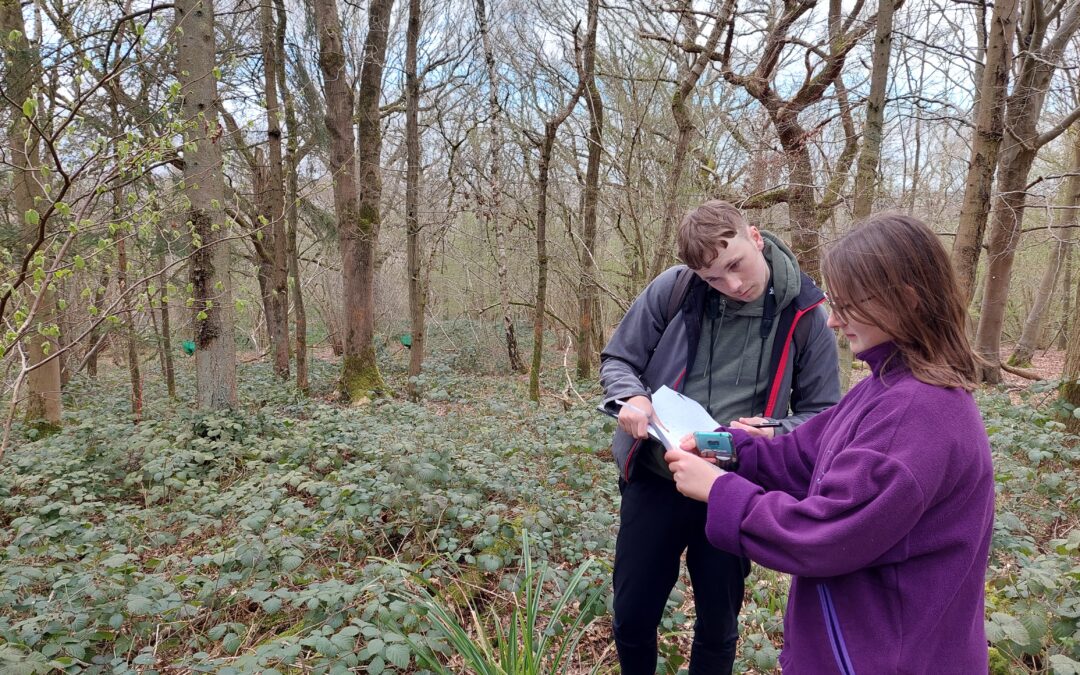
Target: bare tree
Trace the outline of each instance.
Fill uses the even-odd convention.
[[[599,0],[588,0],[586,38],[582,53],[580,78],[585,86],[585,98],[589,114],[587,162],[582,204],[579,264],[581,271],[581,278],[578,288],[578,323],[576,353],[576,373],[579,378],[591,377],[595,356],[602,348],[602,336],[598,328],[600,305],[598,286],[596,278],[598,270],[595,257],[597,233],[597,209],[599,198],[600,159],[603,148],[603,119],[604,105],[596,81],[596,36],[598,22]]]
[[[421,225],[419,217],[419,208],[421,173],[420,133],[419,126],[420,87],[417,52],[421,29],[421,0],[409,0],[405,73],[406,79],[406,150],[407,154],[406,193],[407,264],[411,334],[410,359],[408,373],[409,378],[407,388],[409,397],[414,400],[418,399],[419,391],[414,379],[421,374],[425,347],[425,316],[427,301],[427,286],[421,263]]]
[[[286,38],[287,15],[283,0],[275,0],[277,14],[276,35],[278,62],[276,76],[282,100],[282,106],[288,132],[285,150],[286,188],[286,226],[288,273],[291,283],[289,295],[293,303],[297,389],[306,394],[310,388],[308,376],[307,318],[300,270],[297,232],[299,225],[298,203],[299,199],[298,173],[299,155],[299,129],[294,98],[286,78]],[[297,69],[306,75],[306,71],[301,66]]]
[[[699,46],[698,42],[703,36],[703,27],[699,24],[690,0],[678,0],[675,10],[678,14],[678,22],[683,31],[681,43],[682,49],[692,55],[688,63],[680,63],[677,86],[671,100],[671,110],[678,134],[675,142],[664,202],[664,211],[661,221],[661,229],[649,271],[649,278],[656,278],[673,260],[671,248],[673,235],[679,215],[679,188],[691,140],[695,130],[691,117],[690,97],[702,74],[710,62],[710,57],[716,48],[723,33],[723,28],[735,6],[734,0],[725,0],[723,8],[718,11],[716,2],[711,3],[706,16],[714,21],[704,41],[704,46]]]
[[[529,395],[531,400],[538,402],[540,398],[539,380],[543,354],[545,317],[547,296],[549,260],[547,246],[548,192],[550,176],[551,161],[558,130],[574,110],[585,88],[585,83],[578,66],[578,84],[565,102],[544,123],[543,137],[535,140],[539,150],[537,185],[536,249],[537,253],[537,284],[534,308],[533,336],[534,340],[529,383]],[[575,26],[574,40],[575,44],[575,65],[580,62],[577,30]],[[584,37],[586,41],[595,41],[595,20],[590,20],[590,29],[594,32]]]
[[[837,186],[846,176],[846,165],[853,160],[856,147],[853,133],[848,132],[846,146],[840,157],[832,184],[819,203],[815,194],[814,168],[810,153],[810,134],[800,121],[800,115],[809,107],[820,102],[831,87],[837,91],[842,118],[850,115],[841,75],[847,56],[873,25],[873,20],[860,21],[863,1],[857,0],[844,18],[838,0],[830,0],[828,49],[792,37],[788,32],[817,3],[785,0],[780,16],[770,17],[759,56],[751,71],[736,72],[732,56],[737,16],[726,11],[727,35],[723,51],[712,56],[720,63],[725,80],[741,87],[763,106],[784,151],[787,165],[787,185],[750,198],[743,203],[744,208],[757,208],[787,202],[793,249],[806,273],[820,281],[820,225],[839,202]],[[783,97],[775,85],[784,53],[792,45],[804,45],[806,70],[801,86],[788,98]]]
[[[266,221],[264,241],[269,253],[269,265],[260,266],[260,274],[266,277],[262,284],[264,289],[264,305],[272,352],[274,372],[284,382],[289,376],[288,293],[288,240],[286,234],[284,179],[280,117],[281,108],[278,93],[278,75],[283,57],[279,50],[274,9],[269,0],[264,0],[260,5],[260,46],[263,58],[264,96],[266,104],[266,134],[267,144],[266,163],[259,167],[256,196],[260,212]]]
[[[1057,201],[1060,208],[1054,211],[1051,230],[1051,255],[1043,274],[1031,308],[1024,323],[1021,336],[1008,361],[1008,366],[1029,367],[1040,338],[1043,334],[1051,298],[1064,264],[1067,251],[1071,244],[1067,232],[1077,224],[1076,211],[1080,206],[1080,133],[1072,132],[1069,174],[1062,183]]]
[[[1014,88],[1007,100],[1003,140],[996,179],[997,190],[988,250],[988,266],[975,348],[989,365],[983,368],[983,380],[993,383],[1000,382],[999,351],[1014,258],[1025,211],[1028,175],[1039,149],[1063,133],[1080,115],[1080,107],[1076,108],[1049,130],[1040,133],[1038,127],[1048,87],[1066,46],[1080,27],[1080,3],[1068,4],[1067,0],[1026,0],[1022,26],[1017,36],[1024,48],[1019,54],[1020,65]],[[1056,24],[1056,29],[1049,38],[1047,30]]]
[[[854,187],[854,201],[852,216],[855,220],[865,219],[872,211],[878,187],[878,169],[884,132],[884,110],[891,53],[894,9],[893,0],[879,0],[877,22],[872,59],[870,90],[866,105],[866,116],[862,134],[863,138],[858,161]]]
[[[496,242],[496,257],[499,299],[510,366],[513,371],[523,373],[526,369],[517,343],[511,310],[507,260],[506,231],[501,212],[502,194],[501,172],[502,130],[502,108],[498,95],[500,79],[497,72],[493,45],[488,20],[485,0],[475,0],[475,11],[483,52],[489,90],[488,94],[489,108],[488,130],[490,135],[488,190],[480,210],[480,218],[486,229],[493,229]]]

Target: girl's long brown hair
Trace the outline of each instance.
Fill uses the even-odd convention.
[[[859,322],[877,326],[893,338],[904,361],[918,380],[929,384],[973,391],[977,385],[979,359],[972,350],[965,331],[965,311],[951,262],[937,235],[918,219],[901,214],[886,213],[873,216],[830,246],[823,259],[823,274],[830,293],[846,314]]]

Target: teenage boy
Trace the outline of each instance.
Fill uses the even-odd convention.
[[[621,508],[614,567],[614,636],[623,675],[653,675],[657,662],[657,630],[668,597],[677,580],[683,550],[694,592],[696,615],[689,675],[730,674],[736,652],[738,615],[750,562],[710,546],[705,536],[706,506],[679,494],[664,460],[664,447],[648,438],[648,423],[656,421],[649,396],[663,384],[700,402],[716,420],[755,435],[769,436],[787,431],[837,402],[840,396],[835,335],[827,326],[823,292],[799,268],[792,252],[779,239],[748,224],[742,214],[729,203],[713,199],[687,213],[678,231],[678,253],[685,266],[672,267],[653,280],[633,303],[602,353],[600,373],[607,409],[619,415],[612,450],[620,471]]]

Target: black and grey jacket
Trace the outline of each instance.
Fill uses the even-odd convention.
[[[692,274],[685,266],[676,266],[667,270],[650,283],[629,309],[601,355],[600,379],[605,391],[604,408],[616,415],[618,411],[615,401],[638,395],[650,396],[653,389],[665,385],[680,392],[697,356],[708,285],[694,274],[678,312],[665,323],[664,314],[679,274]],[[771,375],[759,406],[764,416],[781,420],[780,434],[788,431],[817,413],[835,404],[840,397],[835,334],[826,326],[827,314],[822,306],[824,294],[807,275],[800,273],[801,284],[798,294],[784,306],[777,309],[768,371]],[[630,480],[637,451],[642,442],[617,429],[613,440],[612,451],[622,477]],[[734,358],[749,358],[749,354],[738,354]]]

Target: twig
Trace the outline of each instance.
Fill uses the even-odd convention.
[[[23,382],[28,372],[27,363],[27,357],[21,343],[17,343],[16,347],[19,353],[22,366],[19,374],[14,382],[9,410],[4,426],[4,430],[2,442],[0,442],[0,460],[2,460],[9,441],[11,429],[19,400],[19,391]]]
[[[572,334],[568,333],[567,336],[567,345],[564,353],[563,364],[567,382],[567,386],[564,392],[571,391],[582,403],[587,405],[587,401],[581,396],[573,385],[572,379],[570,376],[568,364],[568,356],[573,345],[573,339]]]

